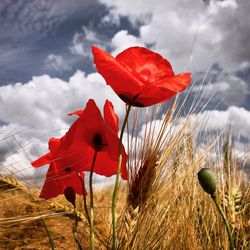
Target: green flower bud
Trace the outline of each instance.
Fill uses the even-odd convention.
[[[198,179],[201,186],[205,192],[211,195],[213,195],[215,193],[216,189],[216,180],[212,171],[208,168],[202,168],[198,173]]]

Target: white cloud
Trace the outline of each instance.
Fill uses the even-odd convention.
[[[244,71],[249,69],[250,67],[250,62],[249,61],[246,61],[242,62],[239,66],[239,70]]]
[[[165,137],[169,138],[171,133],[175,133],[178,131],[182,131],[186,127],[187,131],[192,133],[194,138],[198,139],[197,138],[198,135],[204,133],[208,133],[210,138],[212,132],[213,133],[220,134],[227,133],[229,128],[231,128],[234,138],[239,138],[237,137],[242,136],[249,140],[250,140],[250,111],[246,110],[246,109],[234,106],[230,106],[227,110],[222,111],[216,110],[202,111],[204,112],[191,114],[189,116],[176,118],[172,122],[167,125],[165,132]],[[155,131],[159,131],[163,124],[165,116],[161,119],[154,120],[152,127],[155,127]],[[151,123],[146,123],[148,124],[143,124],[139,134],[141,138],[145,138],[146,131],[151,131],[148,129]],[[154,135],[157,136],[157,133]],[[211,136],[210,142],[212,138]]]
[[[122,122],[124,114],[124,104],[106,84],[100,75],[96,73],[85,75],[84,72],[78,71],[67,82],[56,78],[52,78],[46,75],[35,77],[29,82],[24,84],[18,83],[14,85],[8,85],[0,87],[0,102],[1,106],[0,113],[1,120],[7,124],[0,128],[0,144],[1,150],[0,161],[2,165],[10,171],[17,172],[19,176],[26,177],[34,174],[38,175],[42,173],[33,170],[29,163],[34,159],[47,151],[47,141],[52,136],[60,136],[64,133],[74,118],[68,117],[66,114],[76,109],[84,108],[85,104],[89,98],[95,99],[98,106],[102,109],[105,99],[109,99],[114,103],[115,109]],[[225,111],[208,111],[198,114],[193,114],[189,117],[190,127],[199,127],[199,131],[204,131],[225,130],[230,124],[235,136],[241,135],[248,138],[250,133],[250,112],[242,108],[231,106]],[[186,122],[185,118],[180,118],[171,129],[177,129]],[[162,122],[160,119],[154,121],[156,132],[160,127]],[[139,133],[142,139],[145,135],[145,124]],[[146,110],[141,110],[141,117],[145,118]],[[45,167],[41,172],[46,171]]]
[[[227,110],[223,111],[215,110],[205,111],[201,113],[197,114],[194,114],[190,115],[189,119],[191,123],[192,124],[197,126],[198,124],[202,129],[203,130],[208,132],[211,131],[224,131],[226,132],[229,127],[230,126],[235,137],[237,137],[240,135],[245,137],[246,138],[250,139],[249,134],[250,136],[250,111],[246,110],[246,109],[234,106],[230,106]]]
[[[101,19],[101,23],[108,24],[108,25],[112,24],[118,26],[120,25],[120,20],[119,16],[116,11],[115,11],[112,9],[110,9],[108,14]]]
[[[67,71],[71,69],[71,68],[64,59],[61,55],[53,54],[49,54],[45,62],[45,68],[50,71],[55,71],[61,73],[64,71]]]
[[[87,57],[92,58],[91,47],[93,44],[96,46],[102,47],[103,49],[106,47],[107,43],[108,42],[104,40],[103,37],[101,37],[92,29],[88,27],[82,26],[82,31],[80,32],[75,33],[73,37],[72,42],[69,48],[70,52],[74,55],[83,56]]]
[[[85,39],[88,41],[95,42],[100,42],[100,38],[99,38],[97,33],[95,31],[88,28],[84,26],[83,25],[82,29],[85,35]]]
[[[112,101],[121,120],[125,110],[123,102],[113,92],[110,87],[106,85],[104,81],[99,74],[95,73],[87,75],[84,72],[78,71],[66,82],[57,78],[52,78],[46,75],[35,77],[29,82],[24,84],[18,83],[14,85],[0,86],[0,114],[1,120],[8,125],[0,126],[0,144],[1,150],[0,161],[5,166],[11,166],[20,170],[27,168],[19,173],[23,175],[28,175],[33,172],[29,166],[29,162],[41,154],[47,152],[47,142],[50,137],[54,137],[61,136],[66,130],[74,118],[66,116],[68,113],[78,109],[84,108],[88,99],[93,98],[101,110],[106,99]],[[31,157],[28,160],[27,156]]]
[[[239,106],[243,104],[245,102],[246,96],[248,93],[248,87],[246,83],[242,80],[236,77],[231,77],[228,80],[214,84],[214,86],[217,90],[218,94],[218,98],[221,98],[224,103],[228,106],[233,105]]]
[[[195,146],[195,154],[202,153],[203,150],[207,149],[208,145],[210,146],[209,153],[206,160],[218,162],[221,158],[224,143],[228,135],[229,129],[231,129],[233,140],[233,153],[235,158],[242,162],[246,162],[246,172],[250,172],[250,156],[249,152],[250,130],[250,111],[235,106],[231,106],[226,110],[222,111],[216,110],[205,111],[201,113],[192,114],[186,117],[180,117],[175,119],[165,127],[163,138],[166,138],[166,142],[171,141],[172,135],[181,134],[181,136],[186,133],[190,133]],[[139,135],[139,139],[143,141],[151,131],[150,131],[149,127],[156,129],[153,138],[155,141],[157,138],[157,134],[163,126],[165,115],[160,119],[154,120],[152,125],[151,122],[142,125]]]
[[[205,5],[202,1],[181,0],[171,1],[160,0],[156,3],[149,0],[130,0],[126,1],[120,0],[98,0],[102,3],[109,7],[111,11],[111,15],[124,16],[128,16],[132,23],[139,22],[145,23],[139,27],[140,34],[138,38],[145,44],[154,44],[153,48],[168,58],[177,72],[181,71],[186,65],[191,52],[193,57],[189,58],[192,62],[188,69],[193,71],[204,70],[210,63],[219,62],[224,68],[233,67],[245,61],[249,61],[250,56],[249,51],[248,39],[250,34],[250,17],[248,14],[250,7],[250,2],[247,0],[227,0],[221,1],[211,0],[209,5]],[[197,40],[196,40],[196,33],[198,33]],[[195,47],[193,48],[195,42]]]
[[[246,100],[247,96],[250,92],[248,89],[248,86],[246,82],[232,74],[223,74],[219,77],[215,83],[206,85],[201,89],[200,90],[200,86],[194,86],[192,90],[194,92],[202,92],[202,96],[206,99],[209,99],[209,97],[213,96],[213,102],[217,103],[221,102],[227,106],[235,105],[236,106],[240,106],[244,104]]]
[[[81,41],[81,35],[79,33],[75,33],[77,34],[74,34],[72,41],[72,45],[69,47],[70,51],[73,55],[78,55],[82,56],[86,54],[86,52],[83,46],[83,43]]]
[[[129,47],[136,46],[145,46],[141,40],[134,36],[129,34],[127,30],[121,30],[114,35],[111,41],[111,45],[113,49],[112,54],[116,56],[116,55]]]

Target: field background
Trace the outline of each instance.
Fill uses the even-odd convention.
[[[160,130],[155,130],[155,119],[148,123],[147,131],[143,140],[139,141],[136,136],[128,137],[129,153],[132,156],[129,161],[130,178],[128,182],[122,182],[120,187],[117,204],[117,222],[118,249],[229,249],[227,234],[222,219],[209,195],[204,192],[197,181],[197,172],[202,167],[208,167],[214,171],[217,181],[217,195],[232,227],[236,249],[249,249],[250,231],[250,196],[249,173],[245,172],[243,157],[240,161],[233,153],[230,130],[226,132],[221,140],[215,139],[203,149],[193,142],[190,127],[186,128],[187,122],[182,127],[170,133],[169,126],[171,118],[167,112]],[[63,196],[47,201],[38,198],[39,188],[20,181],[12,177],[6,177],[2,176],[0,180],[0,212],[0,249],[49,249],[52,245],[60,249],[77,249],[73,234],[75,219],[73,207]],[[108,249],[110,245],[111,205],[112,184],[94,185],[95,239],[96,249]],[[78,222],[77,235],[84,250],[89,248],[89,230],[88,223],[85,217],[82,198],[77,197]],[[136,131],[137,116],[131,116],[133,127],[132,131]],[[216,148],[218,154],[215,159],[211,159],[210,154]],[[172,122],[178,118],[173,118]]]

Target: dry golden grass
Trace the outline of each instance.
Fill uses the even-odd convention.
[[[132,207],[127,186],[122,186],[119,192],[118,209],[120,216],[118,221],[120,249],[168,249],[228,249],[228,242],[225,227],[210,198],[200,187],[196,179],[196,171],[206,155],[201,155],[191,164],[187,163],[179,167],[174,176],[161,166],[161,158],[156,168],[156,173],[153,181],[145,192],[142,200],[134,204],[138,206]],[[50,244],[41,218],[43,218],[58,249],[77,249],[72,234],[72,227],[74,223],[73,208],[61,197],[52,201],[47,201],[31,198],[32,193],[28,193],[18,185],[9,183],[5,180],[1,180],[0,195],[1,202],[0,223],[0,249],[50,249]],[[232,188],[231,194],[222,191],[224,187],[219,183],[220,196],[233,229],[237,249],[248,249],[250,237],[250,191],[249,182],[235,183],[231,182]],[[97,249],[107,249],[110,241],[110,198],[112,189],[107,187],[96,191],[95,200],[95,217],[96,243]],[[79,215],[78,235],[81,239],[83,249],[89,249],[89,231],[87,222],[82,214]],[[78,209],[82,211],[82,201],[78,196]],[[218,179],[222,173],[217,171]],[[241,172],[236,171],[237,176]],[[171,164],[170,160],[165,163]]]

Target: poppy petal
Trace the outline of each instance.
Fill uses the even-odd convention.
[[[33,167],[36,167],[37,168],[50,163],[52,159],[52,156],[50,152],[42,156],[36,160],[31,163]]]
[[[117,173],[118,161],[118,157],[116,161],[112,160],[107,152],[98,152],[94,168],[94,173],[108,177],[109,177],[116,174]],[[126,167],[127,157],[126,153],[124,154],[123,155],[123,159],[121,167],[121,174],[122,178],[126,180],[128,177],[128,175]]]
[[[114,139],[114,144],[110,144],[112,145],[111,147],[107,145],[108,146],[103,148],[105,149],[106,147],[106,151],[104,150],[97,152],[97,155],[94,167],[94,173],[108,177],[117,174],[118,158],[119,139],[118,138],[116,142]],[[126,169],[126,164],[128,157],[125,151],[124,147],[122,147],[122,156],[123,154],[121,169],[121,175],[124,180],[127,180],[128,176],[127,167]],[[89,171],[91,170],[91,166],[94,155],[95,152],[93,148],[89,147],[88,151],[86,151],[86,152],[89,157],[89,162],[84,165],[83,171]],[[110,148],[114,148],[114,151],[110,149]]]
[[[51,138],[49,141],[49,146],[50,152],[41,157],[32,163],[32,165],[37,167],[50,163],[43,188],[40,195],[41,198],[49,199],[57,196],[60,194],[65,194],[65,190],[71,190],[71,191],[79,194],[86,193],[83,180],[79,177],[78,173],[82,171],[90,171],[95,152],[97,152],[97,159],[94,168],[94,172],[106,176],[115,175],[117,171],[119,143],[118,130],[118,116],[115,114],[113,105],[110,101],[106,101],[104,108],[104,120],[95,102],[92,99],[88,101],[84,110],[78,110],[72,113],[79,116],[64,136],[60,138]],[[122,178],[127,179],[128,172],[126,168],[127,156],[123,146],[122,152],[123,156],[121,171]]]
[[[83,194],[83,188],[82,181],[81,181],[79,176],[78,176],[77,172],[73,171],[75,172],[72,172],[72,174],[68,175],[65,176],[61,181],[65,182],[63,183],[64,187],[72,187],[74,189],[75,193],[80,195]],[[86,190],[84,188],[84,194],[86,194]]]
[[[189,84],[191,80],[190,75],[190,73],[183,73],[164,80],[159,81],[151,85],[149,85],[141,92],[136,101],[139,103],[143,104],[145,106],[150,106],[154,104],[161,103],[167,101],[173,97],[177,93],[175,92],[180,92],[184,90]]]
[[[116,56],[117,61],[121,63],[124,68],[128,71],[146,84],[155,82],[167,77],[175,76],[170,63],[159,54],[152,51],[146,48],[142,47],[130,47],[122,52]]]
[[[92,138],[90,136],[94,134],[96,130],[97,131],[100,130],[99,124],[103,124],[103,119],[101,114],[96,104],[93,99],[90,99],[86,105],[85,109],[83,110],[81,114],[76,121],[72,124],[70,128],[66,134],[65,139],[62,146],[66,151],[71,145],[75,139],[79,138],[79,140],[89,143],[91,143]]]
[[[39,197],[41,198],[48,199],[55,197],[61,194],[64,194],[64,190],[68,187],[72,187],[76,193],[80,195],[84,193],[86,195],[86,191],[80,178],[77,173],[78,172],[72,172],[68,174],[60,174],[58,173],[56,164],[51,164],[48,170],[44,184],[41,192]],[[83,180],[83,171],[80,174],[82,177]]]
[[[60,145],[60,139],[52,137],[51,139],[50,137],[49,144],[48,142],[49,146],[50,152],[42,156],[36,160],[31,163],[33,167],[40,167],[47,164],[51,163],[51,162],[53,159],[52,153],[54,153],[59,149]]]
[[[126,153],[124,146],[122,148],[122,158],[121,173],[121,177],[125,180],[129,179],[128,178],[128,172],[126,166],[126,164],[128,159],[128,155]]]
[[[160,81],[153,83],[154,87],[165,88],[163,89],[169,90],[173,92],[181,92],[189,85],[191,81],[191,76],[190,78],[191,73],[182,73],[172,77],[160,80]]]
[[[75,141],[71,146],[71,147],[67,149],[61,148],[60,154],[57,154],[53,160],[53,161],[58,167],[58,168],[66,173],[69,171],[81,171],[84,167],[88,160],[87,150],[88,146],[82,142],[82,143],[79,141]]]
[[[117,115],[114,111],[114,109],[113,105],[110,101],[106,100],[104,107],[104,120],[106,124],[108,124],[115,133],[118,133],[119,127],[119,119]]]
[[[163,102],[168,100],[178,92],[183,91],[189,84],[191,82],[190,73],[184,73],[177,75],[174,74],[171,64],[159,54],[152,51],[146,48],[140,47],[130,47],[119,54],[114,58],[106,52],[96,47],[92,47],[95,63],[98,71],[121,99],[128,105],[139,107],[144,107]]]
[[[55,138],[53,137],[49,139],[49,144],[48,142],[49,146],[49,150],[53,153],[55,152],[59,149],[61,142],[60,144],[60,140],[59,138]]]
[[[118,160],[119,152],[119,142],[120,144],[119,138],[115,132],[111,130],[107,129],[105,131],[105,138],[107,145],[106,149],[104,146],[104,150],[108,152],[111,159],[116,161]]]
[[[50,164],[43,187],[39,197],[41,198],[48,199],[52,198],[57,196],[63,192],[63,188],[60,184],[59,179],[57,176],[57,171],[54,163],[53,163],[51,164]]]
[[[144,90],[139,96],[137,99],[137,102],[142,104],[142,106],[150,106],[155,104],[164,102],[172,98],[176,93],[169,90],[163,89],[165,88],[154,87],[154,85],[152,85]]]
[[[117,93],[118,97],[120,95],[124,95],[124,93],[131,93],[133,97],[134,96],[139,92],[140,92],[141,88],[144,84],[138,79],[121,64],[118,61],[105,51],[93,46],[92,48],[92,52],[94,57],[94,62],[96,65],[97,70],[103,77],[106,80],[107,84],[111,86],[113,90]]]
[[[41,198],[48,199],[52,199],[50,198],[56,197],[61,194],[62,194],[62,187],[56,182],[51,181],[47,180],[45,180],[43,187],[39,196]]]
[[[77,116],[81,116],[83,112],[83,110],[76,110],[76,111],[69,113],[68,116],[77,115]]]

